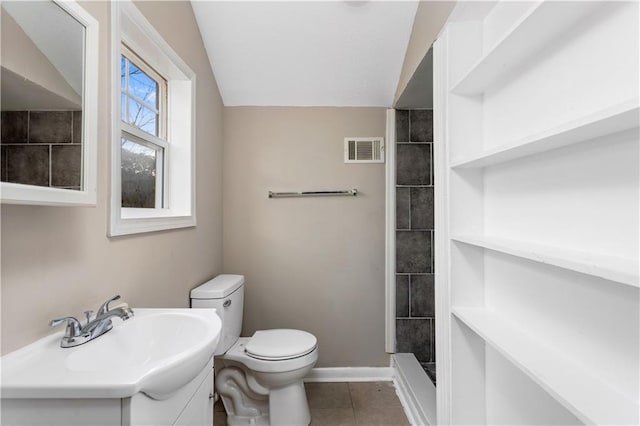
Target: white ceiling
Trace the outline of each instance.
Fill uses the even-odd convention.
[[[225,106],[391,106],[400,74],[418,3],[413,1],[325,1],[263,2],[241,1],[192,1],[193,8]]]

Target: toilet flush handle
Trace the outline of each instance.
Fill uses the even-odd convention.
[[[231,299],[226,300],[223,304],[223,307],[226,308],[230,306],[232,302]]]

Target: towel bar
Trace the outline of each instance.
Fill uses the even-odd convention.
[[[322,191],[312,191],[290,192],[275,192],[269,191],[268,197],[271,198],[303,197],[322,196],[356,196],[358,193],[357,189],[352,189],[350,190]]]

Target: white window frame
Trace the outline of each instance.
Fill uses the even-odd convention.
[[[195,117],[196,75],[154,28],[130,0],[111,2],[112,22],[111,80],[112,84],[112,130],[110,220],[109,236],[118,236],[196,226],[195,183]],[[120,80],[120,62],[124,44],[134,54],[166,80],[166,106],[167,123],[164,132],[166,143],[164,158],[162,207],[152,208],[122,208],[121,203],[121,138],[123,130],[142,140],[149,139],[148,134],[121,121],[120,100],[121,93]]]

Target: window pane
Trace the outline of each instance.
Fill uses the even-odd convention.
[[[158,86],[157,82],[150,77],[136,66],[133,62],[129,62],[129,85],[128,92],[158,109],[157,100]]]
[[[128,98],[128,112],[129,116],[128,123],[152,135],[158,136],[158,117],[156,113],[130,98]]]
[[[127,139],[121,138],[121,163],[122,201],[122,207],[141,208],[156,208],[156,183],[157,151],[154,149]]]

